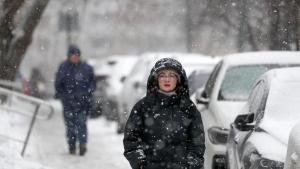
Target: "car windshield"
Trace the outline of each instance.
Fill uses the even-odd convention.
[[[235,101],[246,101],[253,86],[256,81],[262,74],[271,69],[283,67],[289,67],[298,66],[296,65],[285,65],[273,64],[269,64],[267,65],[252,65],[238,66],[232,67],[227,70],[219,92],[218,100]]]

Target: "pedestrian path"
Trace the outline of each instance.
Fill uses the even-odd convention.
[[[123,155],[123,145],[122,143],[123,135],[116,135],[116,123],[107,121],[103,118],[89,120],[88,125],[89,134],[88,153],[83,157],[78,155],[74,156],[69,155],[65,139],[65,128],[63,122],[61,110],[58,109],[52,119],[48,121],[37,121],[34,127],[34,129],[25,157],[25,159],[36,162],[54,169],[118,169],[130,169],[129,164]]]

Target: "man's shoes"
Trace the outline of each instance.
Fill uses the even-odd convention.
[[[79,154],[80,156],[84,156],[87,150],[86,145],[84,144],[82,145],[80,145],[80,150]]]
[[[87,144],[82,144],[84,145],[80,145],[79,148],[79,154],[80,156],[84,156],[87,150],[86,145]],[[69,148],[69,154],[72,155],[76,155],[76,148]]]
[[[69,151],[70,156],[71,155],[75,155],[76,153],[76,149],[74,148],[70,148]]]

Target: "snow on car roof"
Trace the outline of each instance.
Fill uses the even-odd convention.
[[[281,68],[274,69],[267,72],[266,72],[264,76],[266,76],[271,81],[276,81],[281,83],[286,82],[300,82],[300,75],[299,77],[300,71],[300,64],[299,67],[295,67]]]
[[[129,55],[119,56],[119,55],[117,56],[113,56],[112,58],[116,59],[118,61],[115,65],[112,70],[113,73],[118,73],[120,77],[121,76],[124,75],[128,75],[132,68],[132,64],[133,66],[137,60],[137,56],[133,56]]]
[[[300,67],[296,68],[289,68],[275,69],[268,72],[264,75],[266,79],[268,79],[270,87],[268,98],[266,105],[264,116],[260,126],[269,133],[281,141],[282,143],[287,144],[290,131],[295,124],[300,121],[300,106],[299,102],[300,94]]]
[[[138,81],[144,83],[146,83],[151,69],[158,60],[166,57],[173,58],[179,60],[182,64],[185,70],[186,70],[187,76],[194,70],[198,69],[205,66],[212,67],[221,59],[218,57],[212,57],[200,54],[174,53],[158,52],[152,53],[147,53],[141,54],[138,60],[134,66],[134,69],[131,71],[130,76],[131,81]]]
[[[150,64],[149,65],[149,71],[154,66],[155,62],[159,60],[159,59],[166,58],[166,57],[173,58],[179,61],[183,66],[186,71],[187,75],[188,75],[194,70],[200,67],[200,66],[205,67],[203,66],[211,67],[215,65],[221,59],[218,57],[211,57],[206,55],[191,53],[167,53],[160,52],[156,53],[146,53],[141,56],[141,59],[146,60],[148,60]]]
[[[99,76],[100,75],[104,75],[109,76],[112,72],[112,71],[116,65],[119,66],[125,64],[119,64],[124,62],[128,63],[129,62],[131,63],[135,61],[136,60],[136,56],[130,55],[114,55],[112,56],[98,59],[96,63],[96,61],[91,61],[89,62],[94,63],[95,74]],[[127,72],[126,70],[130,68],[130,66],[127,66],[127,69],[121,70],[125,67],[123,66],[118,70],[120,70]],[[130,71],[129,69],[128,72]]]
[[[247,65],[251,64],[276,63],[300,63],[300,52],[277,51],[261,51],[259,52],[248,52],[235,54],[225,55],[223,59],[223,63],[229,65]]]
[[[159,60],[159,59],[168,57],[176,59],[181,62],[183,63],[186,62],[195,62],[195,61],[203,64],[207,63],[208,64],[214,64],[220,60],[220,58],[218,57],[213,57],[201,54],[191,53],[167,53],[160,52],[156,53],[146,53],[141,56],[142,57],[145,59],[152,60]]]

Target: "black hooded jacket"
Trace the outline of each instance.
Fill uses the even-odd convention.
[[[124,139],[124,154],[133,169],[138,169],[142,166],[146,169],[202,169],[204,160],[203,156],[205,149],[204,139],[205,137],[202,122],[200,114],[193,103],[189,98],[188,81],[184,70],[179,62],[170,58],[165,58],[158,61],[153,68],[148,79],[147,88],[147,95],[143,98],[133,107],[125,128]],[[164,69],[174,69],[180,76],[180,82],[178,82],[175,90],[176,94],[169,96],[158,92],[157,72]]]

